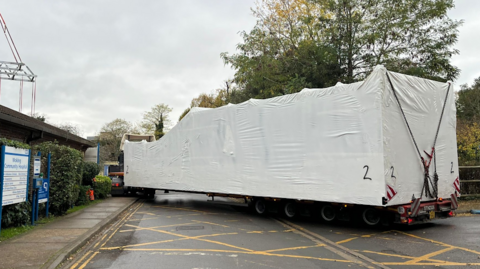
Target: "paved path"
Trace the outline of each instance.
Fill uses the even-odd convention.
[[[331,224],[320,223],[309,218],[302,218],[286,221],[274,216],[258,216],[244,209],[207,202],[206,195],[177,193],[163,194],[158,193],[154,201],[140,201],[127,211],[106,231],[94,241],[84,251],[77,254],[64,268],[79,269],[90,268],[346,268],[460,268],[480,266],[480,234],[478,230],[479,216],[460,217],[443,220],[437,220],[431,224],[400,228],[376,229],[356,227],[352,224],[339,223]]]
[[[75,251],[89,239],[94,234],[100,230],[107,224],[113,220],[123,211],[136,201],[136,198],[121,197],[123,198],[114,197],[116,198],[109,198],[102,202],[91,206],[85,209],[66,216],[53,222],[37,228],[17,238],[0,243],[0,268],[53,268],[60,263],[69,255]]]

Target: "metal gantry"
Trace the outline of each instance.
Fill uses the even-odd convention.
[[[36,76],[26,64],[22,61],[14,42],[10,33],[7,27],[2,15],[0,13],[0,26],[6,38],[7,42],[16,62],[0,61],[0,84],[2,79],[9,80],[15,80],[20,81],[19,102],[19,111],[22,112],[23,98],[23,82],[32,82],[32,92],[31,113],[32,117],[35,112],[36,90]],[[1,83],[0,85],[0,94],[1,92]]]
[[[22,81],[35,82],[37,76],[33,73],[29,67],[23,63],[10,62],[0,61],[0,79],[13,80]]]

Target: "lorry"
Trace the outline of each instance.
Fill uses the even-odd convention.
[[[321,89],[304,89],[300,92],[262,100],[251,99],[239,104],[230,104],[217,108],[194,108],[170,131],[157,142],[125,143],[125,185],[157,190],[203,193],[213,198],[217,196],[242,198],[259,214],[264,214],[274,207],[288,218],[298,215],[300,209],[307,210],[327,222],[337,220],[359,220],[371,226],[388,223],[415,224],[435,219],[452,217],[458,205],[457,198],[460,194],[456,137],[456,112],[454,91],[450,82],[439,82],[388,71],[384,66],[377,66],[364,81]]]
[[[113,196],[120,195],[130,194],[134,194],[138,191],[144,191],[143,188],[128,186],[124,184],[124,152],[123,152],[126,141],[134,142],[138,142],[142,141],[151,142],[155,141],[155,135],[137,134],[127,134],[129,133],[123,135],[121,140],[120,147],[120,152],[117,165],[108,165],[108,175],[112,181],[111,193]]]

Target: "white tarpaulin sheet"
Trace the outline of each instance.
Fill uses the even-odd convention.
[[[341,84],[326,89],[305,89],[298,93],[264,100],[250,100],[240,104],[211,109],[199,108],[192,111],[159,141],[148,143],[125,143],[125,185],[130,186],[176,190],[281,198],[373,205],[382,205],[382,198],[389,200],[387,205],[410,203],[412,196],[420,197],[424,180],[424,170],[418,151],[428,160],[428,156],[422,151],[431,152],[446,97],[446,104],[435,147],[439,197],[448,198],[454,191],[453,182],[458,176],[455,127],[455,102],[453,89],[446,95],[450,84],[432,81],[390,72],[379,65],[365,81],[347,85]],[[419,151],[415,146],[400,108],[388,81],[387,73],[391,80]],[[434,166],[433,161],[429,171],[433,180]]]

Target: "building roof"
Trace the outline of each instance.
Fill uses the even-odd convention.
[[[55,137],[59,141],[73,141],[88,147],[94,147],[97,145],[93,142],[88,140],[51,125],[34,118],[1,105],[0,106],[0,121],[7,122],[10,124],[18,126],[27,129],[36,131],[40,131]]]

